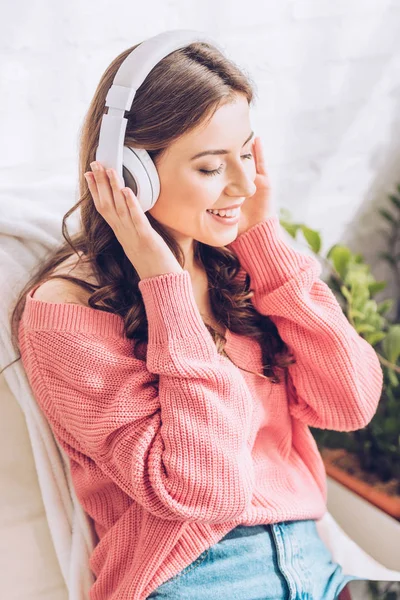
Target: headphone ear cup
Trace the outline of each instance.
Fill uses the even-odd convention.
[[[125,185],[131,188],[144,212],[150,210],[154,205],[159,197],[160,189],[160,182],[157,170],[155,165],[147,152],[143,149],[124,146],[123,151],[122,169]]]
[[[135,196],[138,196],[138,187],[136,181],[128,169],[124,164],[122,167],[125,186],[130,188],[134,192]]]

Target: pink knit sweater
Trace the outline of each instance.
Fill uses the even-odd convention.
[[[309,426],[340,431],[357,430],[367,425],[375,414],[382,390],[383,374],[375,351],[350,325],[329,287],[319,277],[321,269],[318,259],[295,251],[283,238],[278,217],[273,215],[244,233],[228,246],[236,253],[255,293],[251,301],[261,314],[269,315],[298,361],[289,368],[288,383],[275,384],[237,368],[224,356],[219,355],[196,305],[189,272],[169,273],[139,281],[148,321],[149,335],[146,361],[133,357],[133,341],[122,337],[123,320],[117,315],[75,304],[43,302],[32,297],[34,287],[28,295],[19,334],[23,364],[34,395],[71,462],[72,477],[79,501],[93,520],[99,541],[89,561],[96,578],[90,593],[90,600],[144,600],[152,591],[197,558],[200,553],[216,543],[238,524],[252,525],[299,519],[320,519],[326,511],[326,472]],[[226,352],[238,366],[261,373],[261,346],[253,339],[227,331]]]

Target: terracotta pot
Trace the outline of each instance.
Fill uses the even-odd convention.
[[[332,449],[324,448],[321,452],[327,475],[337,481],[375,506],[394,518],[400,521],[400,496],[396,496],[390,495],[379,489],[373,485],[350,474],[335,464],[334,461],[348,454],[345,449]]]

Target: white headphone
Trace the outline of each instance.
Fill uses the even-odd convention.
[[[152,208],[158,199],[160,191],[160,182],[156,167],[146,150],[125,146],[124,142],[127,120],[124,116],[125,111],[130,110],[137,90],[143,82],[148,74],[159,61],[172,52],[195,42],[204,42],[212,44],[222,50],[215,40],[206,34],[192,30],[177,29],[161,33],[144,41],[128,55],[117,71],[112,84],[107,94],[105,104],[108,108],[108,114],[103,115],[100,129],[99,142],[96,153],[96,158],[106,169],[111,168],[115,170],[126,186],[132,189],[145,213]]]

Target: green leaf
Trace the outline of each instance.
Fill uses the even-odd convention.
[[[363,319],[365,318],[365,314],[362,312],[354,308],[350,310],[350,316],[353,317],[357,317],[361,319]]]
[[[342,285],[341,287],[340,285],[340,290],[343,296],[347,299],[349,303],[351,303],[352,297],[351,293],[350,292],[346,287],[347,286]]]
[[[382,315],[389,311],[392,307],[394,303],[393,299],[390,298],[383,301],[377,305],[377,312],[381,315]]]
[[[398,359],[400,355],[400,324],[397,324],[390,327],[382,346],[384,351],[387,358],[391,363],[396,364]]]
[[[362,263],[364,259],[363,255],[360,253],[356,253],[353,257],[354,262],[358,263]]]
[[[392,203],[399,209],[400,209],[400,199],[397,197],[391,194],[388,196]],[[400,193],[400,184],[398,187]]]
[[[282,219],[288,221],[288,222],[291,221],[291,213],[288,209],[284,207],[280,207],[280,209],[279,211],[282,216]]]
[[[300,226],[296,224],[289,223],[284,221],[281,221],[281,225],[295,240],[297,232]]]
[[[301,225],[301,229],[305,238],[309,245],[312,250],[317,254],[318,254],[321,248],[321,238],[319,232],[316,231],[304,225]]]
[[[377,293],[386,288],[387,286],[387,282],[385,281],[374,281],[368,285],[370,294],[372,296]]]
[[[373,346],[377,344],[379,342],[386,337],[386,333],[384,332],[377,332],[373,333],[366,333],[365,338],[368,343]]]
[[[396,264],[395,260],[392,255],[391,255],[387,252],[379,252],[378,255],[379,257],[384,259],[387,260],[390,264],[394,265]]]
[[[327,256],[333,263],[334,267],[339,274],[342,279],[343,279],[344,281],[348,265],[351,259],[351,252],[348,247],[336,244],[330,250]]]
[[[362,323],[364,324],[359,324],[357,327],[357,332],[360,333],[369,332],[373,332],[375,331],[375,327],[372,326],[367,323]]]
[[[385,219],[394,224],[397,224],[397,222],[393,215],[383,208],[379,208],[378,211]]]
[[[396,418],[392,417],[389,418],[388,417],[384,423],[384,431],[387,436],[391,436],[391,435],[396,433],[398,428],[398,422]]]

